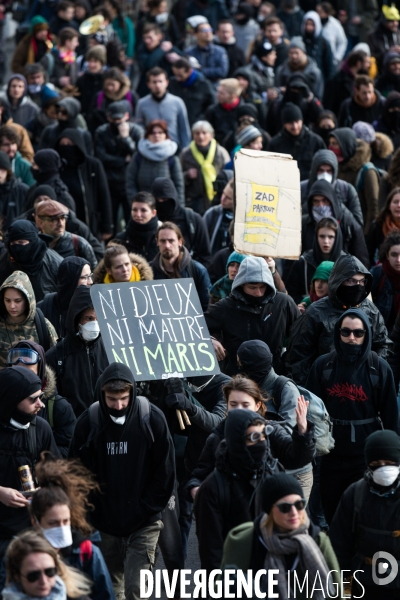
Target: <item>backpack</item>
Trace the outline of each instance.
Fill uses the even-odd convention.
[[[366,419],[345,420],[332,418],[332,424],[345,425],[351,425],[351,442],[355,442],[355,430],[353,426],[369,424],[377,420],[378,420],[383,430],[383,426],[379,414],[379,404],[381,385],[380,387],[379,364],[379,356],[372,350],[368,356],[368,368],[372,389],[372,402],[377,416]],[[336,358],[336,351],[334,350],[326,355],[326,359],[322,370],[321,381],[325,388],[328,386],[333,370]]]
[[[378,176],[378,184],[387,173],[385,170],[378,168],[371,162],[367,162],[362,166],[357,175],[355,186],[357,193],[364,190],[364,178],[367,171],[371,169],[375,170]]]
[[[150,447],[155,441],[153,432],[150,421],[150,402],[145,396],[137,396],[136,398],[139,402],[140,424],[148,440],[148,446]],[[99,401],[95,402],[88,408],[88,412],[90,427],[88,439],[85,445],[88,446],[93,439],[99,434],[101,429],[100,422],[100,406]]]
[[[43,348],[45,352],[50,349],[50,337],[48,328],[45,319],[44,315],[40,308],[36,308],[36,311],[34,317],[34,322],[37,332],[39,340],[39,343]]]
[[[309,402],[307,414],[307,419],[314,424],[315,430],[315,434],[316,450],[317,456],[322,456],[327,454],[335,447],[335,442],[332,434],[333,424],[322,399],[317,396],[305,388],[296,384],[293,380],[283,376],[279,376],[274,384],[273,391],[273,398],[278,410],[281,403],[282,392],[285,385],[289,382],[293,383],[299,391],[299,395],[303,395],[305,399]]]

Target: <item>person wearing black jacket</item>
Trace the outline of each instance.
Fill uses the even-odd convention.
[[[276,371],[281,375],[283,368],[281,356],[285,338],[296,320],[300,316],[300,312],[292,298],[285,293],[276,291],[273,276],[264,258],[249,256],[242,261],[239,271],[232,285],[232,290],[229,296],[210,306],[205,315],[206,322],[211,335],[222,341],[227,353],[227,364],[225,370],[226,374],[233,374],[237,372],[237,351],[242,342],[256,339],[264,341],[268,344],[274,357],[273,364]]]
[[[108,239],[111,235],[113,230],[112,215],[112,207],[106,174],[103,166],[99,159],[88,155],[82,138],[78,130],[67,128],[60,135],[55,146],[61,157],[66,161],[66,165],[60,176],[76,200],[76,213],[79,219],[88,225],[92,233],[100,239]]]
[[[65,97],[57,103],[57,115],[58,123],[49,125],[44,130],[40,140],[39,149],[50,148],[55,148],[58,139],[61,133],[66,129],[76,129],[79,134],[82,138],[82,141],[85,148],[85,153],[89,155],[93,154],[93,144],[92,137],[89,131],[82,129],[78,124],[78,117],[81,111],[81,103],[75,98],[69,97]]]
[[[13,346],[10,350],[8,356],[8,366],[13,366],[23,367],[29,369],[39,376],[42,383],[42,390],[44,394],[42,400],[43,406],[37,415],[49,423],[58,449],[61,456],[66,458],[68,454],[68,450],[76,422],[76,418],[71,406],[67,400],[58,394],[56,387],[56,380],[54,371],[46,363],[45,352],[42,346],[33,341],[27,340],[22,340]],[[30,350],[33,356],[29,356],[27,360],[37,359],[36,363],[27,362],[25,358],[21,355],[20,349],[25,349]]]
[[[249,126],[251,124],[259,130],[263,140],[263,145],[262,150],[266,151],[269,150],[269,144],[271,137],[261,126],[258,121],[258,112],[255,104],[251,103],[246,103],[239,106],[237,114],[238,126],[242,125],[246,122]],[[230,154],[236,145],[236,130],[231,130],[225,137],[223,141],[223,146]],[[216,204],[214,197],[213,205]]]
[[[205,119],[210,122],[214,129],[215,133],[215,138],[219,144],[223,145],[224,139],[231,131],[237,129],[238,121],[238,109],[244,102],[241,96],[241,87],[238,81],[233,78],[229,78],[220,80],[217,92],[217,103],[211,105],[206,109]]]
[[[333,547],[342,570],[357,571],[357,581],[352,581],[352,598],[376,599],[382,597],[381,588],[373,578],[372,558],[378,551],[388,552],[398,563],[400,559],[400,549],[399,538],[394,531],[400,509],[400,437],[391,430],[373,432],[365,442],[364,452],[367,468],[362,478],[348,487],[341,499],[330,528],[329,535]],[[386,583],[384,595],[385,600],[395,600],[399,597],[400,587],[399,577],[395,577],[392,581]]]
[[[125,577],[125,596],[133,600],[140,600],[139,581],[140,569],[149,569],[153,567],[156,547],[162,524],[159,513],[167,506],[174,487],[175,473],[173,442],[163,414],[158,408],[144,399],[138,400],[135,381],[130,369],[123,364],[111,363],[97,382],[94,409],[86,411],[78,420],[71,444],[69,457],[80,458],[84,465],[96,475],[101,491],[93,495],[94,510],[91,514],[91,521],[102,537],[101,548],[112,578],[117,595],[123,594]],[[95,410],[98,423],[96,430],[92,431],[93,417]],[[143,417],[144,409],[147,414],[146,424]]]
[[[300,171],[300,180],[308,179],[313,157],[317,150],[324,149],[325,145],[322,139],[316,134],[310,131],[303,123],[303,116],[300,107],[288,101],[282,110],[281,114],[283,125],[282,131],[271,139],[269,147],[269,152],[275,152],[289,154],[296,160]]]
[[[368,75],[358,75],[355,79],[354,87],[352,97],[344,100],[340,108],[338,118],[339,127],[352,127],[353,124],[359,121],[370,123],[374,122],[381,116],[385,101],[378,90],[374,88],[374,82]]]
[[[152,188],[152,193],[156,200],[157,217],[162,221],[171,221],[177,225],[181,231],[185,242],[185,246],[190,253],[193,259],[207,267],[211,259],[210,244],[207,230],[204,222],[201,216],[192,210],[182,207],[179,202],[177,192],[174,184],[171,179],[163,177],[159,177],[154,180]]]
[[[46,294],[45,298],[37,305],[41,310],[46,318],[51,322],[55,329],[59,339],[64,338],[66,334],[66,319],[70,303],[75,291],[78,286],[87,285],[92,285],[92,275],[89,261],[83,258],[75,256],[70,256],[63,260],[58,269],[57,276],[57,292]]]
[[[8,155],[4,152],[0,151],[0,206],[1,228],[4,233],[11,224],[14,219],[16,219],[23,209],[28,190],[28,186],[15,178],[11,168],[11,164]]]
[[[158,253],[158,249],[156,235],[159,224],[156,208],[155,210],[156,202],[154,196],[147,192],[140,192],[132,199],[131,217],[128,222],[125,230],[115,236],[116,239],[126,247],[129,253],[133,253],[141,255],[149,262],[153,260]]]
[[[93,401],[94,393],[98,377],[102,374],[108,363],[106,352],[104,347],[90,294],[90,288],[86,286],[78,286],[75,291],[70,302],[66,322],[66,335],[46,353],[47,364],[52,367],[56,374],[58,392],[64,396],[70,403],[76,416],[82,414]]]
[[[32,208],[34,204],[34,199],[37,198],[37,188],[42,185],[50,186],[54,191],[56,195],[56,200],[60,202],[72,210],[76,210],[75,200],[73,198],[64,182],[61,179],[60,174],[63,166],[58,153],[52,149],[43,149],[35,153],[33,165],[31,171],[37,183],[29,189],[25,205],[25,210]]]
[[[59,454],[50,426],[45,420],[37,416],[42,407],[41,396],[42,383],[39,377],[31,371],[22,367],[4,368],[0,373],[0,452],[1,456],[0,467],[0,519],[1,523],[0,544],[0,559],[2,559],[9,543],[16,534],[30,526],[30,520],[28,511],[29,501],[20,493],[22,488],[18,470],[21,466],[28,465],[34,477],[34,466],[40,457],[40,453],[47,450],[51,452],[58,458]]]
[[[338,258],[331,272],[328,282],[328,296],[312,303],[298,323],[298,327],[293,328],[289,339],[285,361],[288,375],[301,385],[305,385],[308,373],[316,358],[331,351],[334,345],[334,324],[347,308],[356,307],[364,311],[369,320],[372,332],[372,349],[382,358],[387,359],[392,345],[382,316],[377,308],[368,298],[372,284],[372,276],[360,261],[353,256],[347,255]],[[355,284],[355,280],[363,282]]]
[[[234,72],[239,68],[245,66],[247,61],[244,53],[237,43],[234,33],[234,29],[231,20],[227,19],[223,19],[219,21],[216,31],[216,37],[213,39],[215,44],[224,48],[228,56],[229,64],[229,68],[227,76],[229,78],[234,76]]]
[[[365,466],[365,461],[363,451],[366,438],[373,432],[383,428],[399,432],[399,414],[392,372],[387,362],[371,351],[372,339],[370,321],[363,310],[353,308],[344,312],[336,322],[334,328],[334,349],[330,354],[321,356],[315,361],[308,375],[306,387],[323,400],[333,422],[333,436],[335,440],[335,447],[321,459],[321,496],[326,519],[329,524],[332,520],[343,492],[354,482],[363,477]]]
[[[343,243],[343,250],[359,259],[366,267],[369,267],[369,257],[362,229],[349,210],[342,204],[338,202],[334,187],[327,181],[322,179],[316,181],[311,187],[308,199],[308,214],[304,215],[302,219],[302,251],[312,249],[315,238],[315,231],[316,225],[321,218],[326,217],[332,217],[338,221],[342,233]]]
[[[299,407],[299,415],[296,427],[291,437],[280,424],[265,419],[258,413],[251,410],[229,410],[227,418],[223,423],[223,439],[219,444],[210,466],[209,475],[203,481],[196,495],[194,510],[196,518],[196,533],[198,537],[201,566],[209,571],[220,566],[224,540],[231,528],[253,519],[260,511],[258,488],[264,479],[278,470],[282,470],[282,466],[300,467],[311,461],[314,455],[313,425],[306,420],[306,404],[303,400]],[[236,387],[236,378],[224,388],[224,395]],[[259,391],[256,384],[250,383]],[[214,432],[210,437],[217,436]]]
[[[368,72],[364,63],[369,58],[365,52],[359,51],[353,51],[346,57],[342,63],[339,70],[330,80],[326,82],[323,100],[323,105],[325,109],[330,110],[337,116],[341,106],[344,101],[351,97],[353,90],[355,77],[359,74]]]
[[[199,120],[203,120],[207,107],[214,103],[215,99],[215,94],[212,86],[209,80],[198,70],[193,68],[189,60],[185,58],[180,58],[171,66],[174,76],[170,78],[168,90],[173,95],[181,98],[186,105],[190,127]]]

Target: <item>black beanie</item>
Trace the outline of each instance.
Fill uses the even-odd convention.
[[[282,120],[283,124],[290,123],[301,120],[303,122],[303,115],[300,107],[290,102],[285,104],[282,110]]]
[[[0,152],[0,169],[9,170],[11,170],[11,166],[9,157],[5,152],[1,151]]]
[[[400,436],[391,430],[381,430],[373,433],[367,437],[364,450],[367,465],[374,461],[383,460],[390,460],[400,465]]]
[[[301,486],[294,476],[283,473],[279,473],[266,478],[261,486],[260,493],[261,503],[263,511],[269,514],[273,505],[279,500],[288,495],[296,494],[303,498],[305,496]]]

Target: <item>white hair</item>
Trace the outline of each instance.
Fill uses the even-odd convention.
[[[208,133],[212,134],[214,137],[214,129],[210,123],[208,121],[204,120],[200,120],[196,122],[195,122],[192,127],[192,133],[199,130],[203,130]]]

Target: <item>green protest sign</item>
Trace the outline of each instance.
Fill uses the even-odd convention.
[[[126,364],[132,371],[136,381],[164,379],[173,376],[178,377],[215,374],[220,372],[218,364],[193,279],[180,279],[104,284],[91,286],[91,295],[99,324],[104,345],[110,362],[120,362]]]

